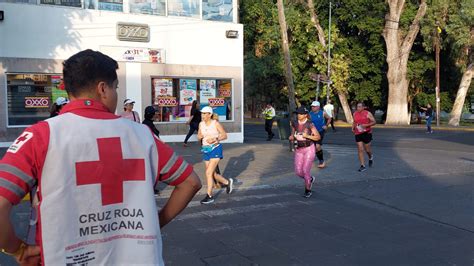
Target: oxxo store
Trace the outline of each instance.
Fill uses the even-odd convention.
[[[85,3],[81,2],[81,8],[77,7],[45,4],[41,2],[18,3],[11,0],[7,3],[1,3],[4,18],[0,25],[0,98],[3,103],[0,109],[0,146],[8,146],[26,127],[49,117],[52,103],[60,96],[67,96],[62,83],[62,62],[74,53],[86,49],[98,50],[119,61],[118,76],[119,80],[117,113],[121,113],[123,99],[130,98],[136,102],[134,110],[143,118],[143,109],[152,104],[158,111],[155,122],[164,141],[182,142],[188,130],[186,122],[189,118],[192,101],[198,101],[202,106],[211,106],[228,133],[229,142],[243,142],[243,26],[237,23],[237,4],[233,1],[216,1],[180,0],[158,1],[166,11],[151,15],[138,8],[138,0],[122,1],[122,9],[100,10],[100,2],[93,10],[84,8]],[[224,21],[218,16],[211,20],[210,12],[203,12],[211,3],[224,5],[230,11]],[[176,5],[177,2],[194,2],[199,8],[200,16],[186,9],[185,5]],[[148,1],[140,1],[141,6]]]

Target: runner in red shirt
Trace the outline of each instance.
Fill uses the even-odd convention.
[[[355,135],[355,140],[358,146],[358,156],[360,163],[360,167],[357,171],[362,172],[366,170],[364,156],[364,152],[366,152],[369,158],[369,167],[372,167],[373,163],[373,154],[371,149],[372,133],[372,126],[376,124],[375,119],[371,113],[365,109],[365,104],[361,102],[357,104],[357,109],[354,113],[354,121],[352,126],[352,130]]]
[[[191,167],[167,145],[162,142],[144,125],[132,122],[114,115],[117,104],[117,62],[104,54],[89,49],[76,54],[63,63],[63,73],[66,89],[71,100],[62,110],[60,115],[38,123],[26,129],[12,144],[0,162],[0,248],[5,253],[13,256],[20,265],[79,265],[92,264],[96,265],[136,264],[163,265],[161,236],[160,229],[183,210],[201,186],[200,180]],[[15,234],[10,218],[12,206],[18,204],[25,195],[37,188],[35,195],[39,201],[36,243],[25,243]],[[160,181],[175,187],[167,203],[158,211],[152,190]]]

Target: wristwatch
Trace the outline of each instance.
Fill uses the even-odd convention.
[[[28,245],[24,242],[21,242],[20,246],[15,252],[11,253],[7,252],[5,249],[1,249],[1,252],[14,257],[19,257],[21,261],[21,259],[23,256],[25,250],[27,246]]]

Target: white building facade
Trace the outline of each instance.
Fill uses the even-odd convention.
[[[65,95],[62,84],[62,61],[82,50],[91,49],[103,52],[119,62],[119,100],[117,113],[121,113],[123,100],[128,98],[136,101],[134,110],[143,118],[143,109],[152,104],[158,111],[155,121],[164,141],[182,142],[189,128],[185,123],[189,118],[192,101],[197,101],[202,106],[211,105],[229,134],[229,142],[243,142],[243,25],[239,24],[237,0],[36,0],[0,0],[0,12],[3,11],[3,18],[0,22],[0,102],[0,146],[8,146],[25,127],[49,117],[50,109],[56,98]]]

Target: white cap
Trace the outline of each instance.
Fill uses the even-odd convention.
[[[318,101],[313,101],[311,105],[312,106],[320,106],[320,102]]]
[[[201,109],[201,113],[208,113],[213,114],[213,110],[210,106],[206,106]]]
[[[124,106],[128,104],[133,104],[136,102],[130,99],[126,99],[124,102]]]
[[[69,100],[63,97],[58,97],[56,100],[56,105],[60,106],[65,104],[69,103]]]

